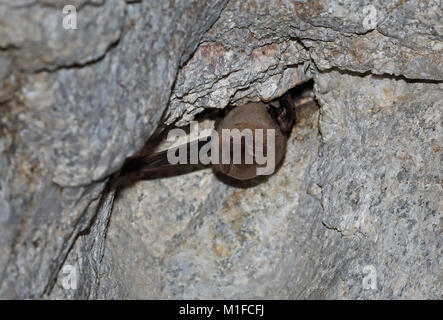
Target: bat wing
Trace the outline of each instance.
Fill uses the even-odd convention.
[[[167,150],[162,151],[152,154],[128,160],[122,168],[121,175],[125,175],[133,173],[138,173],[142,175],[146,173],[157,172],[163,170],[189,166],[204,166],[200,163],[196,164],[190,164],[190,148],[192,142],[189,142],[173,148],[176,153],[176,150],[181,150],[186,147],[187,152],[186,153],[186,164],[171,164],[168,160],[168,152],[170,152],[172,148]],[[198,140],[198,151],[205,144],[210,142],[210,135],[209,137],[205,137]]]

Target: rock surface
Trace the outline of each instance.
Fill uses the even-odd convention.
[[[220,108],[229,103],[236,105],[249,101],[269,101],[310,77],[308,64],[313,64],[320,70],[337,69],[383,75],[399,75],[412,79],[443,80],[442,42],[443,28],[441,3],[429,1],[358,1],[277,1],[239,0],[229,2],[219,19],[204,37],[196,53],[179,73],[166,116],[167,124],[181,118],[178,124],[184,124],[205,107]]]
[[[386,77],[350,75],[337,72],[329,72],[316,77],[316,95],[322,108],[319,122],[322,141],[318,161],[318,184],[321,190],[322,225],[335,233],[333,243],[326,241],[322,244],[323,260],[318,272],[318,290],[312,294],[316,297],[337,298],[413,299],[441,299],[442,232],[441,228],[442,196],[441,172],[442,96],[443,85],[416,82]],[[362,279],[374,270],[376,277],[376,288],[365,289]]]
[[[68,2],[44,1],[3,1],[0,5],[0,37],[1,87],[0,97],[7,101],[1,106],[1,186],[0,191],[1,211],[0,297],[37,298],[50,293],[59,270],[69,252],[80,252],[84,262],[91,251],[71,248],[81,231],[90,226],[92,219],[97,213],[98,203],[107,177],[118,170],[127,157],[139,151],[148,137],[155,129],[168,100],[178,67],[194,50],[203,34],[217,18],[226,1],[171,1],[126,3],[120,0],[98,1],[77,1],[78,30],[65,30],[62,25],[62,8]],[[90,236],[104,238],[105,234],[103,230]],[[82,293],[77,297],[89,297]]]
[[[99,293],[100,298],[248,299],[351,298],[391,299],[396,298],[440,299],[441,228],[441,181],[439,177],[441,157],[441,119],[443,84],[412,83],[401,79],[390,79],[369,75],[364,77],[332,71],[315,75],[316,95],[322,108],[312,104],[297,112],[299,119],[292,133],[284,163],[276,174],[252,186],[221,180],[209,170],[160,180],[143,181],[124,191],[116,201],[106,241]],[[376,288],[365,286],[364,280],[374,270]]]
[[[383,1],[262,1],[258,0],[170,1],[77,0],[68,2],[77,7],[78,30],[65,30],[62,26],[64,1],[44,0],[0,1],[0,286],[0,298],[11,298],[441,298],[442,138],[443,42],[442,5],[440,1],[401,0]],[[125,159],[138,153],[156,128],[172,124],[184,126],[205,108],[223,108],[229,104],[239,105],[247,101],[269,101],[311,78],[319,105],[303,109],[293,131],[284,163],[275,175],[249,186],[239,185],[207,170],[165,179],[139,182],[114,196],[118,172]],[[66,290],[66,267],[74,266],[79,275],[78,290]],[[375,275],[376,288],[366,282]]]

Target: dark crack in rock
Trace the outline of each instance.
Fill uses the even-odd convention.
[[[428,298],[441,299],[441,221],[442,173],[441,130],[443,65],[442,6],[440,1],[403,0],[381,1],[319,0],[309,1],[215,0],[211,1],[53,0],[0,0],[0,297],[5,298],[312,298]],[[293,87],[314,79],[315,93],[320,106],[306,111],[292,133],[284,166],[267,181],[249,188],[237,188],[209,171],[196,172],[187,176],[136,183],[114,200],[114,182],[124,161],[139,152],[156,129],[171,125],[186,126],[200,111],[257,101],[272,101]],[[66,3],[77,7],[78,29],[65,31],[62,25]],[[64,267],[75,266],[80,278],[78,290],[66,290]],[[376,288],[368,288],[366,281],[370,272],[376,272]]]
[[[442,7],[435,2],[411,1],[282,1],[232,0],[224,10],[220,18],[204,37],[202,43],[190,61],[180,70],[166,116],[166,123],[170,124],[178,120],[177,125],[187,125],[194,116],[205,108],[222,108],[229,104],[239,105],[247,101],[268,101],[280,96],[289,89],[311,78],[309,63],[313,63],[321,71],[335,68],[364,73],[395,75],[415,79],[443,80],[443,41]]]
[[[440,267],[442,261],[441,212],[441,200],[443,192],[441,182],[441,150],[443,85],[417,82],[376,76],[361,76],[335,72],[329,72],[316,75],[316,95],[321,106],[320,129],[322,140],[319,156],[318,183],[321,187],[321,200],[323,211],[322,224],[341,238],[333,244],[323,244],[324,257],[332,257],[336,255],[333,270],[326,268],[318,273],[320,291],[313,296],[322,298],[423,299],[439,299],[441,294]],[[366,265],[375,269],[377,288],[365,289],[361,282],[368,272],[363,270]],[[324,286],[322,277],[331,278],[332,284]]]
[[[62,26],[62,3],[53,1],[37,1],[0,4],[0,32],[1,62],[0,97],[7,102],[1,106],[1,181],[0,196],[2,200],[1,215],[0,297],[38,298],[51,291],[58,272],[74,242],[82,246],[77,234],[89,226],[93,217],[97,215],[97,207],[107,176],[117,171],[127,157],[139,151],[150,134],[154,131],[167,103],[179,64],[191,54],[203,34],[217,18],[226,1],[185,1],[139,2],[128,5],[123,1],[77,1],[78,30],[64,30]],[[11,73],[22,79],[21,88],[10,89]],[[104,238],[106,228],[97,228],[84,236]],[[83,260],[87,260],[88,250],[83,249]]]

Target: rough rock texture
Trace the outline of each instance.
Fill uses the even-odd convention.
[[[209,171],[197,172],[190,175],[139,183],[124,191],[116,201],[107,239],[99,292],[102,298],[441,298],[440,264],[441,260],[441,148],[442,76],[441,7],[431,2],[374,2],[361,3],[338,1],[280,2],[230,1],[220,18],[207,34],[191,60],[180,70],[165,118],[166,123],[185,124],[205,107],[216,108],[251,100],[269,100],[314,75],[316,97],[321,107],[319,120],[315,110],[301,118],[306,122],[296,124],[285,162],[277,174],[261,184],[247,189],[221,181]],[[371,3],[377,8],[377,27],[368,29],[361,23],[368,13],[364,6]],[[375,290],[363,284],[371,269],[375,271]],[[341,68],[347,72],[327,71]]]
[[[443,80],[442,5],[440,1],[331,1],[327,0],[301,1],[281,1],[237,0],[229,2],[222,15],[205,36],[195,55],[179,73],[166,116],[168,124],[180,118],[179,124],[184,124],[204,107],[223,107],[229,102],[235,104],[258,100],[269,101],[310,77],[307,61],[312,62],[320,70],[335,68],[364,73],[399,75],[413,79]]]
[[[322,140],[318,162],[318,184],[321,189],[322,225],[336,233],[331,243],[327,242],[322,244],[323,262],[317,273],[318,287],[313,296],[330,298],[365,298],[390,299],[394,298],[441,299],[442,232],[441,227],[442,210],[441,149],[442,136],[443,84],[422,83],[387,77],[350,75],[336,72],[329,72],[316,77],[316,95],[321,106],[320,129]],[[377,288],[373,290],[362,289],[362,272],[367,265],[376,268]]]
[[[382,1],[319,0],[309,1],[266,1],[262,0],[166,1],[81,0],[68,1],[77,7],[79,29],[66,31],[62,26],[64,1],[50,0],[0,0],[0,297],[53,298],[178,298],[217,297],[238,298],[441,298],[442,151],[443,7],[441,1],[402,0]],[[185,125],[205,108],[217,108],[258,100],[269,101],[313,77],[320,110],[312,105],[304,110],[293,132],[284,164],[274,176],[246,189],[204,170],[181,177],[141,182],[122,191],[114,202],[117,173],[124,160],[138,152],[157,127],[167,124]],[[80,274],[78,290],[64,289],[62,265],[76,267]],[[365,289],[363,284],[369,266],[376,269],[377,289]]]
[[[294,290],[303,290],[292,286],[293,278],[305,279],[314,269],[314,262],[302,246],[315,248],[319,241],[311,236],[313,221],[320,225],[320,202],[306,192],[311,182],[310,175],[314,174],[319,144],[318,124],[318,108],[314,103],[299,113],[298,124],[292,135],[284,162],[276,175],[264,177],[258,185],[248,182],[240,183],[221,176],[214,175],[211,169],[171,178],[140,182],[122,192],[116,201],[107,237],[99,291],[99,298],[172,298],[176,299],[241,298],[283,298],[291,296]]]
[[[441,294],[441,172],[441,120],[443,84],[413,83],[400,79],[353,75],[334,71],[316,74],[316,94],[321,106],[320,116],[315,103],[298,111],[299,119],[292,133],[284,163],[276,174],[252,186],[219,179],[209,170],[166,179],[140,182],[123,192],[116,201],[107,237],[99,294],[100,298],[223,298],[236,299],[279,298],[283,299],[306,298],[426,298],[439,299]],[[376,289],[362,285],[368,266],[376,269]]]
[[[0,297],[39,297],[50,292],[58,271],[69,252],[80,252],[84,261],[91,252],[87,249],[70,250],[81,230],[89,226],[96,213],[105,178],[119,169],[126,157],[139,151],[147,138],[154,131],[167,103],[179,64],[187,59],[197,46],[202,35],[217,18],[226,1],[146,1],[128,4],[120,0],[103,1],[78,1],[70,4],[77,4],[78,30],[65,30],[62,26],[62,8],[65,3],[58,1],[3,1],[0,5],[0,77],[0,100],[5,102],[1,107],[1,134],[0,241]],[[94,233],[93,228],[87,233],[103,239],[105,230]]]

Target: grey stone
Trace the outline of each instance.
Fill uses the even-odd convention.
[[[315,75],[315,92],[321,107],[320,115],[315,104],[298,112],[299,119],[292,133],[284,163],[277,173],[256,186],[244,189],[242,185],[228,186],[209,170],[166,179],[140,182],[123,192],[116,202],[106,242],[99,293],[99,298],[251,299],[274,298],[287,299],[313,298],[352,299],[438,299],[440,294],[441,232],[440,228],[441,212],[441,99],[443,86],[439,84],[426,84],[376,76],[361,76],[334,71]],[[372,271],[375,275],[375,287],[364,283]]]
[[[300,1],[222,0],[206,1],[40,0],[1,1],[0,6],[0,223],[0,297],[5,298],[253,298],[347,298],[370,299],[441,298],[441,159],[441,129],[443,65],[442,8],[441,1],[362,1],[332,0]],[[251,101],[272,101],[293,87],[312,79],[318,106],[313,104],[299,111],[299,119],[291,135],[285,161],[276,174],[255,184],[238,184],[206,170],[171,178],[139,182],[116,193],[119,171],[125,160],[141,152],[149,138],[171,126],[185,126],[205,109],[218,109]],[[65,30],[62,25],[64,4],[77,6],[78,30]],[[68,290],[64,285],[69,265],[78,270],[78,289]],[[377,288],[367,288],[367,278],[375,271]],[[149,143],[144,151],[159,147]]]
[[[322,142],[319,155],[319,181],[322,191],[321,203],[323,211],[322,224],[340,236],[332,248],[323,244],[323,252],[328,256],[336,256],[341,260],[333,268],[333,285],[324,287],[322,278],[332,278],[327,267],[317,275],[321,289],[313,296],[331,298],[419,299],[439,299],[441,294],[440,265],[442,261],[441,212],[441,157],[441,123],[443,85],[415,82],[387,77],[351,75],[337,72],[318,73],[315,87],[318,100],[321,106],[320,127]],[[368,272],[363,270],[364,266],[373,266],[377,277],[377,288],[367,290],[360,285]]]
[[[298,250],[302,242],[313,248],[319,241],[310,237],[313,221],[320,221],[321,203],[306,193],[311,174],[315,174],[316,159],[320,140],[317,128],[318,108],[314,103],[299,114],[299,123],[289,142],[285,160],[277,173],[256,186],[236,183],[231,186],[209,169],[193,173],[184,177],[179,176],[166,179],[139,182],[129,189],[124,190],[115,203],[113,215],[107,235],[99,298],[116,298],[111,294],[118,293],[117,297],[134,298],[172,298],[176,299],[211,298],[287,298],[291,290],[290,279],[296,275],[304,279],[303,274],[312,272],[314,262],[304,249]],[[295,257],[305,259],[298,264]]]
[[[91,225],[92,218],[106,226],[107,219],[100,219],[101,210],[98,205],[107,177],[118,170],[127,157],[139,151],[147,138],[154,130],[168,100],[176,73],[181,61],[191,54],[203,34],[217,18],[226,1],[180,1],[171,6],[169,2],[138,2],[128,5],[123,0],[74,2],[78,5],[78,29],[66,31],[62,26],[62,3],[51,1],[28,2],[14,5],[9,2],[0,4],[0,21],[3,26],[0,36],[2,55],[0,62],[3,70],[3,52],[13,64],[2,73],[0,97],[7,96],[6,103],[1,106],[2,132],[1,180],[0,197],[9,204],[2,209],[0,275],[0,297],[38,298],[51,292],[58,272],[68,253],[81,250],[73,249],[74,240],[79,239],[80,231],[87,229],[91,237],[104,238],[104,229],[98,225],[96,230]],[[22,79],[21,87],[10,90],[6,82],[11,73]],[[75,245],[86,246],[93,240],[77,240]],[[77,297],[88,297],[93,291],[86,292]],[[84,248],[83,253],[95,255]]]
[[[414,79],[442,80],[443,68],[442,52],[443,48],[443,26],[441,18],[443,11],[441,4],[418,1],[358,1],[265,1],[247,0],[243,1],[230,1],[219,19],[204,37],[202,43],[192,58],[179,72],[169,106],[165,116],[167,124],[186,125],[194,116],[205,108],[222,108],[229,104],[239,105],[249,101],[268,101],[281,95],[289,89],[311,78],[308,65],[312,62],[320,71],[335,68],[364,73],[399,75]],[[373,28],[367,28],[372,16],[374,10]]]

